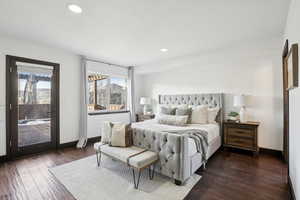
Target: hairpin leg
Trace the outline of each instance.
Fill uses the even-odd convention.
[[[138,170],[138,176],[136,181],[135,171],[134,168],[132,168],[133,174],[134,185],[135,189],[138,189],[139,182],[140,180],[141,170]]]
[[[154,177],[155,169],[155,164],[153,164],[152,167],[153,168],[151,171],[151,167],[150,165],[148,169],[149,171],[149,178],[151,181]]]
[[[96,151],[97,165],[99,168],[101,161],[101,151]]]

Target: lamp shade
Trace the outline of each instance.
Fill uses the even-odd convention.
[[[244,107],[245,105],[245,96],[243,95],[238,95],[234,96],[233,106],[238,107]]]
[[[143,105],[150,105],[151,103],[151,99],[147,97],[141,97],[140,100],[140,104]]]

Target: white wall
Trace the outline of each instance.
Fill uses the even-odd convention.
[[[80,78],[81,74],[80,65],[80,57],[72,53],[62,50],[48,47],[31,42],[23,40],[14,39],[0,36],[0,115],[0,156],[6,154],[6,143],[5,120],[5,77],[6,68],[5,55],[11,55],[36,59],[59,63],[60,63],[60,144],[78,140],[79,133],[80,113]],[[120,121],[129,122],[129,116],[128,112],[123,114],[88,116],[88,137],[93,137],[100,136],[100,127],[103,121],[107,120],[110,121]]]
[[[79,115],[80,97],[79,88],[80,68],[80,60],[79,56],[57,49],[42,46],[31,42],[20,40],[5,37],[1,36],[0,40],[0,91],[1,95],[0,100],[0,104],[3,108],[5,104],[5,76],[6,68],[5,55],[11,55],[43,60],[53,62],[60,63],[60,142],[63,143],[69,142],[78,139],[79,123]],[[6,139],[5,124],[5,120],[1,121],[0,138],[0,155],[6,155],[6,147],[5,143]]]
[[[300,87],[294,89],[289,92],[290,109],[289,118],[289,132],[290,130],[289,137],[289,171],[291,179],[294,189],[297,200],[300,198],[300,153],[299,149],[300,141],[300,134],[299,136],[300,125],[299,121],[300,117]],[[292,0],[290,6],[285,33],[284,40],[287,39],[289,40],[289,44],[297,43],[300,44],[300,28],[299,24],[300,14],[300,2],[297,0]]]
[[[90,115],[88,115],[88,138],[100,136],[101,134],[101,128],[103,124],[104,121],[118,122],[129,123],[130,121],[130,113],[116,113],[114,114]],[[105,75],[108,75],[118,77],[128,78],[128,69],[126,68],[106,64],[92,61],[88,61],[86,62],[87,72],[90,73],[101,73]]]
[[[130,123],[130,114],[128,113],[119,113],[115,114],[92,115],[89,115],[88,118],[88,138],[100,136],[101,134],[101,128],[103,124],[104,120],[105,121],[117,122]]]
[[[154,110],[155,110],[159,94],[182,94],[205,93],[226,93],[225,104],[225,112],[238,109],[232,107],[232,94],[244,94],[248,95],[248,119],[262,122],[259,129],[259,147],[282,150],[282,107],[281,50],[281,37],[277,37],[266,41],[249,42],[239,45],[213,51],[199,55],[189,56],[137,68],[138,79],[137,86],[144,88],[137,90],[137,96],[151,96],[154,100]]]

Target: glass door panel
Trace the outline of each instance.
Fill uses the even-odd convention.
[[[49,66],[36,66],[28,64],[17,63],[18,92],[18,122],[17,135],[18,141],[18,148],[39,144],[51,142],[51,102],[53,67]]]

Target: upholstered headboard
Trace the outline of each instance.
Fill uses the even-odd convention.
[[[203,94],[193,94],[173,95],[159,95],[159,104],[165,104],[176,105],[185,104],[194,106],[199,105],[207,105],[211,108],[218,107],[220,108],[220,111],[217,117],[217,120],[220,125],[220,131],[222,134],[222,125],[224,117],[223,112],[223,94],[221,93],[205,93]]]
[[[223,96],[220,92],[220,94],[216,93],[217,94],[196,94],[186,95],[188,94],[180,95],[159,95],[159,104],[171,104],[178,105],[182,104],[195,105],[209,105],[209,107],[218,107],[222,108]]]

